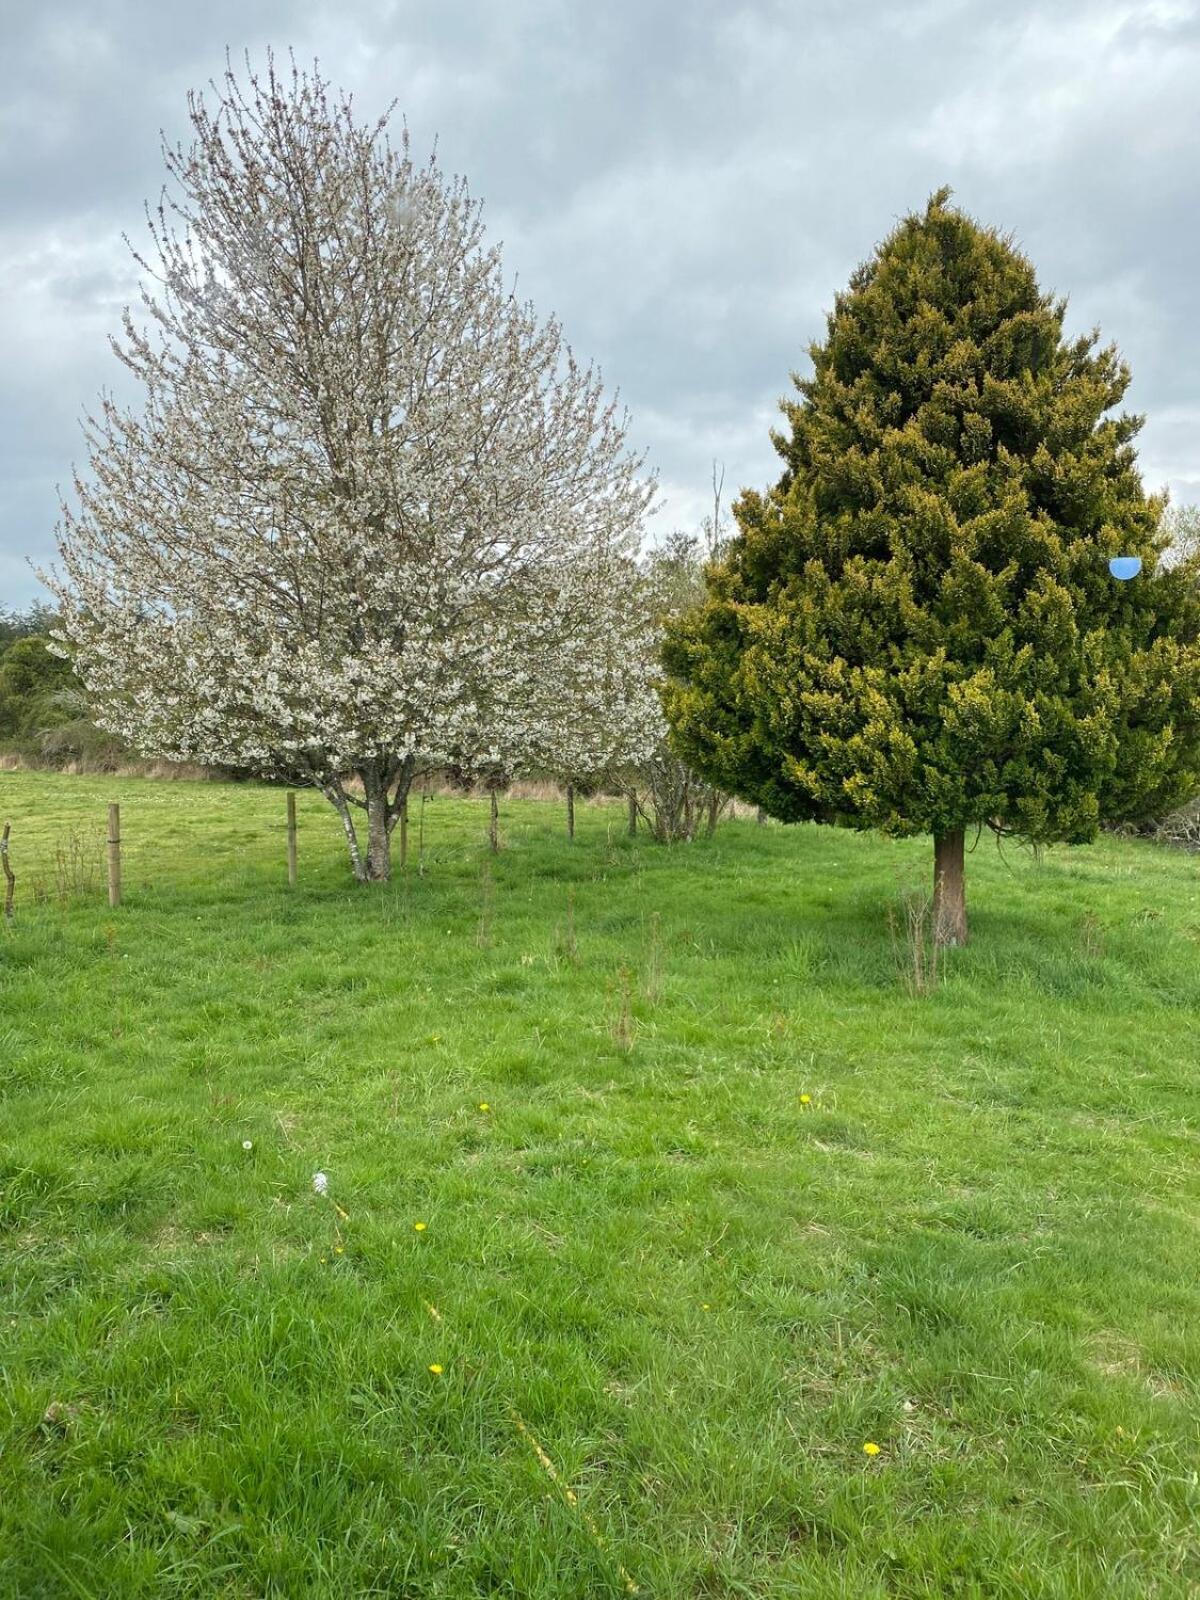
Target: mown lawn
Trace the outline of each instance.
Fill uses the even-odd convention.
[[[0,941],[0,1591],[2,1596],[339,1596],[686,1597],[1180,1596],[1200,1594],[1200,861],[1117,840],[1036,858],[982,841],[968,863],[974,940],[924,998],[907,988],[886,919],[904,887],[927,879],[929,844],[736,822],[687,850],[626,840],[621,809],[583,806],[573,847],[554,806],[510,801],[494,865],[481,803],[435,799],[425,809],[423,867],[383,890],[352,886],[334,813],[302,795],[299,888],[285,884],[282,793],[264,788],[0,774],[0,819],[12,817],[18,917]],[[104,803],[122,800],[126,903],[111,913],[101,892]]]

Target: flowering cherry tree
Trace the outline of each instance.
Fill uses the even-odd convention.
[[[91,461],[59,526],[60,563],[46,579],[60,603],[64,640],[97,705],[100,722],[150,754],[237,765],[319,787],[340,813],[356,877],[383,880],[390,874],[390,836],[415,776],[439,765],[505,760],[572,716],[568,696],[607,670],[614,617],[652,491],[596,371],[575,362],[555,321],[542,322],[505,287],[498,250],[485,244],[479,210],[461,181],[412,160],[407,130],[394,145],[384,120],[363,127],[316,72],[281,74],[272,61],[264,77],[226,75],[211,97],[191,95],[192,144],[163,151],[172,186],[148,218],[151,247],[135,257],[144,274],[143,319],[126,312],[114,350],[144,390],[135,409],[106,398],[85,426]]]
[[[651,758],[668,730],[658,694],[661,624],[657,614],[657,594],[644,572],[627,563],[612,572],[602,615],[604,638],[576,637],[565,644],[556,661],[554,678],[546,682],[535,732],[526,744],[521,765],[526,771],[552,774],[567,785],[568,835],[574,837],[574,801],[576,788],[590,789],[603,782],[624,782],[629,771]],[[556,713],[555,699],[562,695],[571,712],[567,717]]]

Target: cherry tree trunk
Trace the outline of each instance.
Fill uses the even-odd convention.
[[[935,838],[935,855],[933,917],[936,944],[943,946],[961,946],[967,942],[968,933],[965,888],[964,830],[958,829]]]
[[[628,833],[631,838],[636,837],[638,820],[638,803],[636,791],[630,790],[628,797]]]
[[[489,826],[489,844],[492,852],[499,852],[499,821],[498,800],[497,791],[493,787],[490,791]]]
[[[389,880],[391,868],[387,786],[376,787],[372,785],[367,789],[368,846],[365,867],[365,877],[367,881],[384,882]]]
[[[567,784],[566,789],[567,827],[567,835],[569,840],[575,840],[575,792],[573,784]]]

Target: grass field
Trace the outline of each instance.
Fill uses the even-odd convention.
[[[1001,858],[987,838],[968,860],[973,940],[924,998],[906,986],[886,918],[904,886],[926,880],[929,844],[734,821],[712,840],[672,851],[624,838],[622,810],[585,805],[573,846],[553,805],[512,801],[493,864],[482,803],[435,799],[425,808],[423,866],[383,889],[352,886],[334,813],[302,795],[299,887],[285,884],[282,793],[264,788],[0,773],[0,819],[12,817],[18,915],[0,950],[0,1596],[329,1596],[694,1597],[1135,1597],[1200,1595],[1200,861],[1127,842]],[[101,845],[107,799],[122,800],[126,901],[113,913],[102,898]]]

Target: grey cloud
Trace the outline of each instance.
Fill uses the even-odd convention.
[[[49,550],[55,490],[79,452],[76,418],[101,383],[121,380],[104,342],[132,281],[118,242],[159,187],[158,129],[184,135],[186,90],[221,72],[225,49],[294,48],[302,63],[315,55],[366,116],[396,100],[420,153],[437,137],[444,166],[466,173],[524,293],[559,315],[577,352],[596,359],[631,409],[637,435],[665,489],[659,529],[694,520],[708,507],[710,458],[725,460],[729,488],[770,481],[778,467],[768,436],[777,402],[847,275],[902,214],[947,180],[972,212],[1012,231],[1034,259],[1046,285],[1069,295],[1072,326],[1100,325],[1133,365],[1132,405],[1148,414],[1142,454],[1149,483],[1171,480],[1185,498],[1200,491],[1197,276],[1200,8],[1193,0],[1018,0],[999,9],[976,0],[905,0],[847,7],[838,0],[621,1],[569,8],[556,0],[450,0],[433,7],[410,0],[247,0],[181,8],[134,0],[96,0],[0,17],[7,44],[0,75],[0,599],[34,590],[16,557]]]

